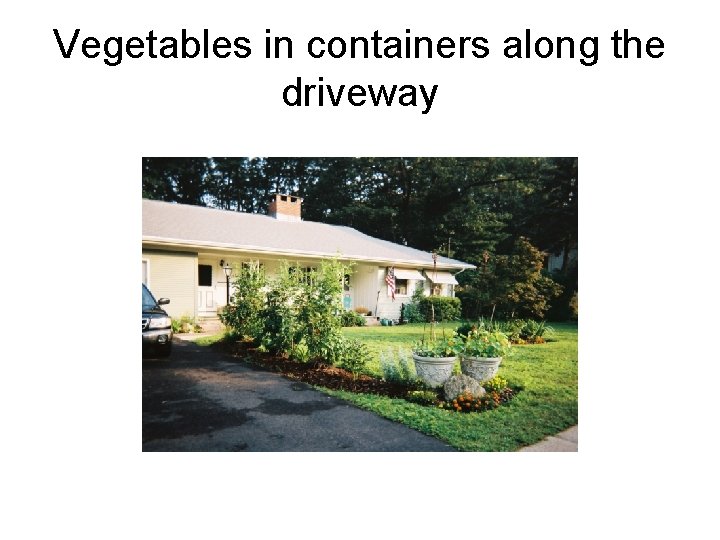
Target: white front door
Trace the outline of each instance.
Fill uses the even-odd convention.
[[[198,263],[198,285],[197,289],[198,299],[198,315],[202,317],[213,316],[217,314],[216,292],[213,280],[215,270],[212,264],[205,262]]]

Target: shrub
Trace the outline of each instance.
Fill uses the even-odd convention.
[[[399,349],[395,352],[388,348],[380,352],[380,367],[383,374],[383,379],[389,382],[411,385],[416,382],[417,378],[412,360],[409,353],[406,350],[398,348]]]
[[[173,333],[198,333],[202,331],[202,327],[196,323],[195,319],[189,315],[185,314],[179,318],[173,318],[171,322]]]
[[[424,289],[421,287],[416,287],[413,292],[411,302],[403,305],[402,310],[402,320],[407,323],[413,323],[426,322],[425,317],[420,308],[420,302],[425,298],[424,293]]]
[[[461,309],[460,299],[452,297],[429,296],[422,298],[418,304],[419,309],[426,322],[431,322],[434,308],[434,320],[438,322],[459,320]]]
[[[397,365],[394,360],[391,352],[389,356],[388,353],[383,350],[380,354],[380,367],[382,374],[383,379],[389,382],[394,382],[398,381],[400,377],[398,371]]]
[[[553,329],[544,321],[537,322],[529,319],[524,321],[523,326],[520,331],[520,338],[528,342],[535,343],[544,343],[544,335],[549,332],[553,332]]]
[[[364,316],[355,311],[344,311],[340,314],[341,324],[343,327],[347,327],[366,326],[366,320]]]
[[[359,306],[355,308],[354,309],[355,312],[362,316],[368,315],[371,311],[369,309],[363,306]]]
[[[518,342],[521,338],[523,329],[525,326],[525,321],[521,319],[513,319],[508,321],[499,321],[492,323],[487,323],[483,325],[489,331],[500,331],[505,333],[511,341]]]
[[[408,303],[403,306],[402,313],[403,321],[409,323],[414,323],[425,322],[425,318],[419,307],[417,303]]]
[[[459,335],[467,337],[470,332],[474,330],[480,330],[490,332],[500,332],[506,335],[509,340],[513,343],[544,343],[544,336],[555,331],[544,321],[536,321],[529,319],[513,319],[506,321],[491,321],[481,318],[477,323],[465,323],[459,326],[456,331]]]
[[[436,405],[440,403],[437,392],[430,390],[409,390],[406,395],[406,400],[415,403],[422,405]]]
[[[264,292],[267,282],[263,268],[256,264],[250,264],[234,269],[233,285],[234,289],[230,304],[218,314],[221,321],[239,335],[251,337],[255,342],[260,342],[264,332],[265,320],[264,322],[266,297]]]
[[[578,288],[578,271],[577,264],[571,264],[566,272],[559,271],[553,272],[551,276],[553,280],[563,286],[563,292],[556,298],[552,300],[550,309],[546,312],[545,319],[553,321],[560,321],[577,320],[578,312],[577,296]]]
[[[339,339],[334,340],[327,351],[329,361],[336,365],[354,373],[359,373],[371,358],[370,352],[364,344],[358,340],[352,339],[348,339],[339,335]]]

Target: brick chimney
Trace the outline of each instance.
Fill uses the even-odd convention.
[[[302,199],[298,197],[285,194],[276,194],[273,201],[270,202],[268,209],[268,214],[276,219],[283,221],[301,221],[301,209]]]

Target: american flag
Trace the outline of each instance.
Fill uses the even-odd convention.
[[[394,267],[390,267],[387,272],[385,280],[386,284],[387,284],[389,293],[393,301],[395,300],[395,282]]]

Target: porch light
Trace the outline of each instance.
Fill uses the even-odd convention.
[[[232,272],[232,267],[227,263],[221,259],[220,264],[226,276],[226,306],[230,304],[229,280],[231,276]]]

